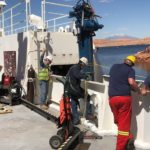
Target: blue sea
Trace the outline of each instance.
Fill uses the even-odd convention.
[[[149,46],[150,46],[150,45],[135,45],[133,46],[124,46],[112,47],[98,48],[95,54],[96,56],[96,60],[99,65],[101,65],[102,69],[102,74],[104,75],[108,75],[109,73],[110,68],[113,64],[118,63],[122,63],[124,61],[124,57],[125,58],[129,55],[133,55],[137,53],[138,52],[143,50]],[[137,67],[134,67],[134,68],[136,72],[136,79],[140,80],[144,80],[148,73],[148,72],[145,71]]]

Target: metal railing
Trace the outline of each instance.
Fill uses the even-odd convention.
[[[68,21],[64,22],[63,19],[68,18],[68,15],[66,15],[52,19],[48,20],[46,20],[46,29],[49,31],[55,32],[58,31],[59,27],[64,27],[65,30],[65,26],[69,25],[73,22],[72,21]],[[57,23],[58,20],[58,22],[63,21],[61,23]]]
[[[108,76],[109,78],[109,73],[111,66],[103,65],[101,65],[96,63],[95,62],[94,67],[97,67],[97,69],[102,71],[102,73],[104,76]],[[146,77],[146,75],[144,75],[136,74],[135,77],[141,80],[144,80]],[[91,64],[87,65],[90,66],[91,66]]]
[[[18,31],[24,32],[28,30],[29,26],[29,24],[28,17],[31,12],[30,1],[24,0],[21,1],[15,5],[5,11],[2,12],[1,17],[1,29],[3,29],[5,35],[8,35],[16,33]]]
[[[59,27],[63,28],[65,32],[65,30],[66,26],[70,26],[72,22],[69,18],[69,15],[68,15],[70,8],[74,7],[73,6],[65,4],[59,3],[57,3],[51,2],[47,0],[43,0],[41,5],[42,7],[42,14],[43,22],[45,22],[46,29],[49,31],[55,32],[59,30]],[[54,8],[58,8],[60,9],[56,12],[53,12],[49,11],[52,6],[52,8],[56,7]],[[66,10],[66,12],[62,12],[59,10],[63,10],[61,8],[67,9]],[[51,14],[51,18],[53,16],[56,16],[50,19],[49,18]]]
[[[0,28],[4,31],[4,35],[8,35],[15,34],[21,32],[25,32],[29,30],[37,31],[37,27],[35,25],[31,25],[29,22],[29,15],[31,15],[31,4],[30,0],[21,0],[21,2],[20,2],[8,9],[2,12],[0,20]],[[58,31],[60,27],[64,29],[65,32],[65,28],[71,25],[72,21],[69,18],[69,14],[68,16],[69,9],[67,9],[72,7],[71,5],[67,5],[60,3],[54,3],[47,0],[42,0],[41,5],[41,17],[43,24],[43,29],[46,29],[47,31],[56,32]],[[49,7],[57,7],[59,11],[53,12],[48,10],[50,10]],[[62,9],[60,8],[65,7],[66,11],[66,12],[61,11]]]

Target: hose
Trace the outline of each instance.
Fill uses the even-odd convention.
[[[84,119],[86,117],[87,105],[87,95],[88,97],[87,88],[87,80],[85,80],[84,83],[84,90],[85,88],[84,95],[84,102],[85,102],[83,115]]]

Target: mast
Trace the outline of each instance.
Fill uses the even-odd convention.
[[[5,25],[4,22],[4,15],[3,10],[6,5],[7,5],[5,1],[5,0],[2,1],[2,0],[0,2],[0,8],[1,22],[1,36],[5,35],[4,34],[4,29]]]
[[[75,18],[75,22],[77,31],[76,37],[77,35],[79,48],[80,57],[87,57],[89,61],[89,65],[87,70],[85,71],[88,72],[91,74],[91,77],[94,81],[94,73],[93,56],[93,36],[95,36],[95,32],[104,27],[103,25],[98,23],[97,16],[92,6],[91,5],[90,0],[78,0],[75,6],[73,7],[73,11],[70,12],[70,18]]]

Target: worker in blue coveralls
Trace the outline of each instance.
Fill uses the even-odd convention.
[[[51,72],[50,64],[51,64],[53,59],[52,55],[46,56],[46,58],[44,58],[45,52],[45,50],[42,50],[42,54],[40,58],[40,70],[38,76],[38,77],[40,84],[40,103],[41,109],[46,109],[44,110],[48,109],[48,107],[46,103],[47,96],[48,92],[48,88]]]
[[[72,66],[68,72],[67,76],[68,76],[69,79],[71,92],[70,91],[71,99],[71,106],[73,118],[73,124],[76,125],[80,124],[80,120],[78,110],[79,103],[78,99],[80,98],[84,98],[85,94],[84,96],[84,88],[83,90],[80,86],[81,82],[81,79],[86,79],[87,77],[87,75],[83,73],[80,72],[86,67],[88,63],[88,59],[84,57],[82,57],[79,61],[79,63],[75,65]],[[91,113],[92,115],[92,110],[90,102],[90,97],[88,94],[87,99],[86,112],[86,116],[84,117],[89,118],[87,117],[92,116]]]

